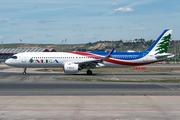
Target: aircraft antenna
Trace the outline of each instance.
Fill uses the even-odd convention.
[[[63,51],[63,41],[65,40],[62,40],[62,53]]]
[[[65,53],[66,51],[66,45],[67,37],[65,40]]]

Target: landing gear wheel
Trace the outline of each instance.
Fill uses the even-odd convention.
[[[23,76],[24,75],[26,75],[26,68],[24,68]]]
[[[23,75],[26,75],[26,72],[23,72]]]
[[[92,75],[92,71],[91,70],[87,70],[87,75]]]

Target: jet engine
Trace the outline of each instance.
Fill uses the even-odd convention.
[[[66,74],[76,74],[78,71],[79,73],[78,64],[70,63],[66,63],[65,62],[64,67],[63,69]]]

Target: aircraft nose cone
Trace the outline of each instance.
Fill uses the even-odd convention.
[[[5,62],[6,65],[9,65],[10,64],[10,60],[8,58]]]
[[[8,62],[7,63],[7,59],[5,62],[6,66]]]

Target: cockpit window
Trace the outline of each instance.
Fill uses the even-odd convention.
[[[14,59],[17,59],[17,56],[13,56],[10,58]]]

